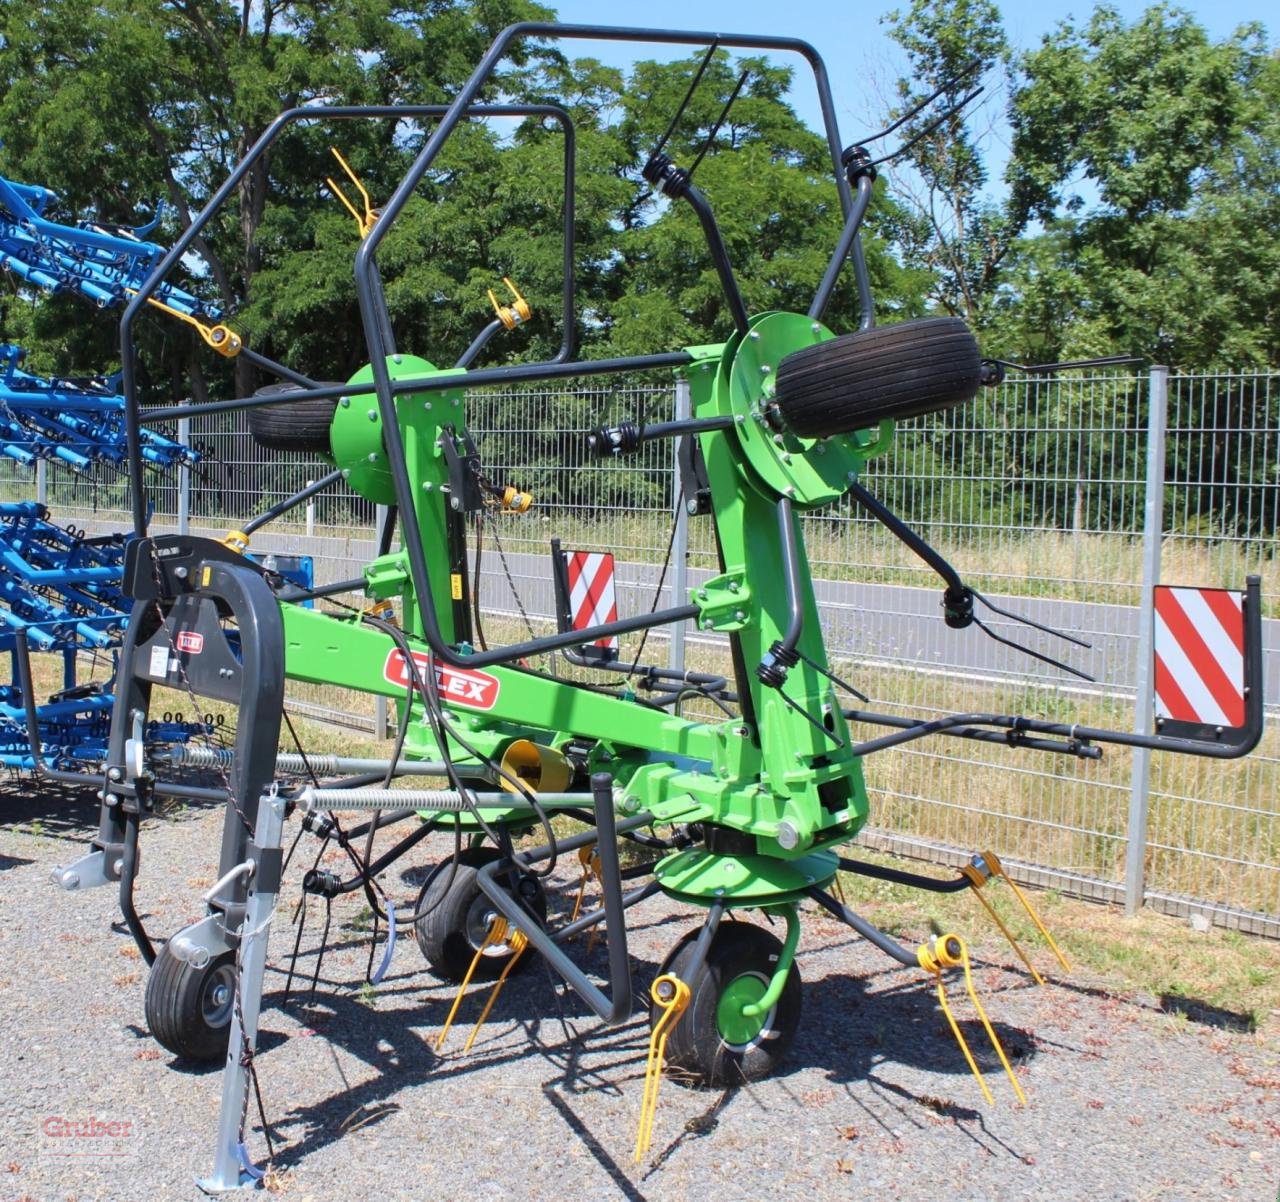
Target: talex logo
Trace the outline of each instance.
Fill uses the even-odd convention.
[[[500,681],[489,674],[436,663],[435,667],[436,681],[442,700],[471,708],[485,710],[492,709],[499,697]],[[388,654],[383,671],[385,680],[402,688],[408,688],[409,676],[403,654],[394,647]],[[431,658],[424,653],[414,652],[413,658],[421,675],[431,667]]]
[[[177,650],[194,655],[198,655],[202,652],[204,644],[204,634],[194,631],[179,631],[176,636],[175,643]]]

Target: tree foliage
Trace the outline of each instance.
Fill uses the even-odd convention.
[[[1011,157],[1002,179],[981,131],[992,110],[958,112],[913,145],[910,173],[878,182],[865,239],[881,321],[941,310],[965,315],[991,351],[1023,362],[1127,350],[1187,366],[1276,364],[1280,246],[1263,232],[1280,228],[1280,64],[1254,28],[1215,44],[1187,13],[1157,5],[1130,25],[1104,5],[1083,25],[1063,24],[1027,54],[1012,56],[993,0],[916,0],[885,18],[911,69],[898,86],[897,113],[940,86],[942,97],[900,132],[909,139],[980,79],[1008,81]],[[141,223],[163,197],[171,214],[158,237],[173,240],[281,109],[303,104],[440,103],[455,94],[500,26],[549,13],[527,0],[267,0],[66,0],[50,6],[0,1],[0,171],[59,191],[63,217],[92,210],[106,222]],[[702,55],[623,70],[530,45],[492,85],[489,98],[562,103],[576,122],[578,338],[588,356],[662,350],[723,337],[732,327],[694,212],[653,193],[639,172],[687,90]],[[485,291],[510,275],[534,304],[534,321],[490,353],[545,358],[560,345],[562,136],[554,121],[473,122],[457,131],[378,252],[388,302],[403,348],[449,364],[491,316]],[[199,246],[206,265],[184,264],[187,285],[214,297],[254,348],[321,378],[346,378],[366,357],[351,268],[360,233],[322,181],[331,174],[354,196],[328,151],[338,146],[378,204],[392,192],[431,124],[363,122],[293,127],[251,173]],[[696,172],[720,223],[749,308],[807,308],[842,223],[824,141],[789,106],[790,70],[718,50],[665,150],[680,164],[692,165],[743,71],[747,80]],[[61,296],[31,304],[0,296],[5,335],[30,345],[38,370],[87,373],[116,360],[114,325]],[[144,322],[143,366],[157,395],[244,392],[262,381],[245,362],[211,361],[184,326]],[[837,330],[857,321],[855,290],[845,278],[827,316]]]
[[[929,296],[935,307],[973,322],[980,320],[984,298],[992,291],[1011,243],[1011,227],[1003,210],[987,195],[988,172],[975,126],[983,119],[988,105],[965,103],[983,80],[997,78],[1008,59],[1009,50],[996,6],[989,0],[914,0],[909,10],[894,10],[883,19],[893,37],[905,50],[912,75],[897,80],[898,105],[891,116],[904,116],[936,92],[936,99],[897,134],[908,148],[903,157],[913,171],[893,175],[902,192],[907,216],[896,229],[905,259],[926,266],[932,274]]]
[[[1012,154],[1008,171],[1010,224],[1025,231],[1033,221],[1044,223],[1023,242],[1008,281],[1013,306],[1031,295],[1043,352],[1073,355],[1120,349],[1185,366],[1251,366],[1277,362],[1276,326],[1280,254],[1273,239],[1257,237],[1280,218],[1280,62],[1267,52],[1261,31],[1253,26],[1216,45],[1187,13],[1157,5],[1127,26],[1114,10],[1101,6],[1081,30],[1066,24],[1020,61],[1022,80],[1011,100]],[[1032,335],[1022,314],[1023,340]]]

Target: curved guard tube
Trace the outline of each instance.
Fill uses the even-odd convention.
[[[498,859],[480,868],[476,883],[503,916],[527,938],[603,1022],[611,1025],[622,1021],[631,1015],[633,999],[617,841],[617,834],[652,821],[648,812],[617,824],[613,810],[612,779],[606,772],[592,775],[591,784],[598,825],[595,831],[557,842],[557,851],[569,851],[595,843],[599,850],[606,936],[609,958],[610,997],[594,984],[552,938],[495,878],[504,863]],[[543,847],[522,858],[526,864],[548,857],[550,848]]]

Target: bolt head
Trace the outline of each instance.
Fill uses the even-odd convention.
[[[372,422],[378,420],[378,414],[376,409],[371,408],[367,412],[368,419]]]

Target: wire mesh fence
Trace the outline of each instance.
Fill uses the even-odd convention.
[[[927,567],[849,499],[805,518],[804,533],[830,655],[838,673],[872,697],[873,708],[913,717],[980,709],[1134,730],[1141,606],[1150,386],[1147,374],[1068,375],[1010,380],[965,407],[900,424],[890,450],[868,464],[863,483],[915,527],[994,603],[1090,644],[1082,648],[987,610],[991,631],[1090,675],[1089,681],[986,637],[979,629],[951,630],[941,620],[941,585]],[[1266,374],[1176,375],[1169,382],[1160,575],[1170,583],[1241,587],[1250,572],[1263,576],[1269,729],[1259,750],[1243,761],[1222,762],[1161,753],[1152,756],[1146,866],[1147,899],[1176,913],[1196,908],[1232,925],[1280,936],[1280,742],[1274,720],[1280,685],[1280,580],[1275,551],[1280,512],[1280,377]],[[535,494],[535,508],[524,516],[490,516],[479,533],[479,591],[487,624],[521,638],[522,613],[541,633],[554,619],[549,540],[558,536],[568,548],[615,551],[620,616],[678,602],[675,565],[663,574],[681,508],[671,443],[654,440],[624,459],[591,459],[585,445],[591,428],[621,419],[658,422],[674,415],[675,386],[570,381],[563,386],[470,393],[467,417],[489,477]],[[1004,853],[1032,879],[1105,900],[1122,897],[1132,783],[1128,753],[1115,748],[1097,762],[981,744],[934,740],[875,755],[865,766],[874,802],[871,842],[945,861],[977,847]],[[330,471],[328,463],[259,450],[241,414],[192,419],[189,437],[203,457],[188,479],[190,528],[220,534]],[[253,535],[253,549],[313,555],[319,583],[355,578],[376,551],[374,506],[337,485]],[[50,472],[46,495],[57,520],[97,529],[128,525],[123,481]],[[712,520],[688,521],[688,585],[718,571]],[[182,483],[174,474],[154,479],[155,527],[174,528]],[[727,670],[727,644],[692,634],[686,651],[689,667]],[[31,472],[11,465],[0,468],[0,491],[31,496]],[[674,653],[659,630],[645,648],[648,659]]]

